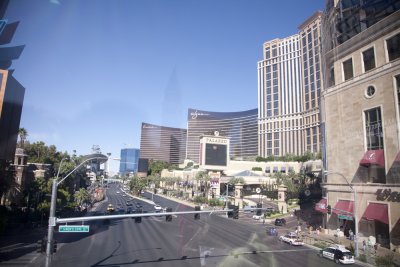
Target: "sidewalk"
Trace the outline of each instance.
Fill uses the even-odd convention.
[[[310,246],[320,249],[320,248],[335,244],[339,244],[344,246],[349,249],[351,248],[355,248],[354,241],[349,240],[345,237],[336,237],[332,235],[323,233],[316,234],[315,232],[310,233],[308,232],[303,232],[302,236],[304,243]],[[367,266],[376,266],[375,259],[378,257],[388,257],[393,254],[393,262],[394,266],[400,266],[400,254],[392,252],[388,249],[383,247],[378,246],[376,253],[373,247],[369,248],[367,247],[365,251],[363,249],[362,244],[363,243],[359,242],[359,257],[356,261],[360,264]]]

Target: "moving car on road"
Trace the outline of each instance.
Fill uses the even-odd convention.
[[[162,211],[162,207],[159,205],[155,205],[154,208],[156,212],[161,212]]]
[[[113,212],[114,210],[114,208],[112,204],[109,204],[107,208],[108,213],[109,212]]]
[[[304,245],[303,241],[299,238],[298,237],[296,233],[292,232],[291,232],[287,234],[279,237],[279,240],[287,243],[291,245],[300,246]]]
[[[324,257],[333,260],[337,263],[348,264],[352,264],[355,262],[354,257],[351,252],[341,245],[334,245],[327,248],[320,250],[319,254],[318,254],[320,257]]]
[[[276,220],[275,218],[275,223],[273,223],[277,226],[282,226],[286,225],[286,220],[283,218],[277,218]]]

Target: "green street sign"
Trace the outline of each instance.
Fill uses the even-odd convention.
[[[59,228],[59,232],[62,233],[80,232],[89,232],[89,225],[60,225]]]
[[[353,217],[352,216],[344,215],[339,214],[338,217],[340,219],[349,220],[353,220]]]

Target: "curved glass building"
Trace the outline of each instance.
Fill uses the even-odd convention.
[[[140,158],[148,159],[165,161],[171,164],[178,164],[183,162],[185,158],[186,138],[186,129],[168,127],[150,124],[146,123],[142,123],[141,135],[140,148]]]
[[[206,134],[214,135],[214,131],[218,131],[219,135],[229,137],[230,141],[230,159],[237,159],[249,157],[256,157],[258,153],[258,141],[257,136],[258,128],[257,123],[258,109],[236,112],[217,112],[205,111],[194,109],[188,109],[188,124],[187,137],[186,158],[198,163],[199,162],[200,136]]]

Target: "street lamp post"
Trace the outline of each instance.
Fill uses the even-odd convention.
[[[96,159],[100,159],[100,157],[92,157],[86,159],[82,162],[70,172],[63,178],[59,181],[58,180],[62,163],[63,162],[65,158],[61,159],[56,178],[54,180],[53,178],[52,189],[49,218],[48,233],[47,237],[46,254],[46,262],[45,266],[48,267],[50,266],[51,254],[51,246],[53,242],[53,235],[54,227],[56,224],[56,219],[55,214],[56,206],[57,188],[59,184],[60,184],[68,177],[85,163],[88,161]]]
[[[229,185],[230,184],[226,183],[226,210],[228,210],[228,202],[229,198],[228,191]]]
[[[354,242],[355,242],[355,255],[356,259],[359,255],[358,246],[358,228],[357,209],[357,201],[356,197],[357,195],[355,187],[352,186],[354,185],[351,185],[343,174],[336,172],[328,171],[324,171],[325,175],[332,174],[336,174],[340,176],[345,180],[347,184],[350,188],[353,193],[354,202],[353,213],[355,224]]]

